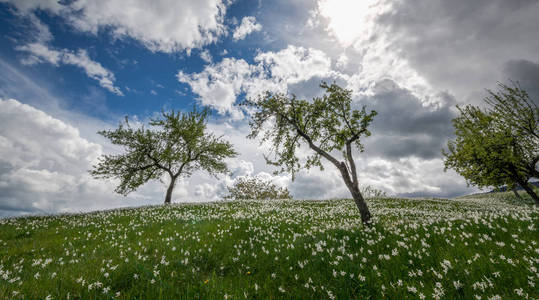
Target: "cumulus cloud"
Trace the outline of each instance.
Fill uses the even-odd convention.
[[[213,42],[226,33],[226,29],[223,23],[228,1],[216,0],[183,1],[167,0],[152,1],[138,0],[115,1],[99,0],[80,0],[67,2],[50,0],[44,1],[31,1],[1,0],[10,3],[16,7],[19,13],[29,15],[39,10],[63,17],[74,28],[80,31],[95,34],[103,30],[110,31],[115,38],[130,37],[140,42],[152,51],[159,51],[169,53],[187,49],[198,48]]]
[[[5,211],[16,210],[27,212],[44,212],[61,211],[66,207],[74,207],[68,202],[75,201],[82,190],[103,189],[99,184],[95,184],[84,174],[95,159],[100,155],[102,150],[101,146],[87,141],[79,136],[78,130],[32,107],[12,99],[10,100],[0,100],[0,114],[1,118],[0,135],[0,194],[0,209]]]
[[[256,67],[249,65],[244,59],[225,58],[219,63],[206,66],[203,71],[199,73],[189,74],[180,71],[177,75],[179,81],[189,84],[192,91],[199,95],[199,101],[204,105],[210,106],[222,114],[229,112],[237,119],[241,117],[241,113],[233,107],[237,95],[244,90],[243,83],[251,80],[251,75],[257,72]]]
[[[428,79],[411,66],[407,58],[393,43],[394,38],[387,27],[380,23],[380,19],[387,14],[391,14],[394,9],[394,1],[388,0],[372,0],[360,1],[338,0],[320,0],[311,17],[326,20],[320,24],[341,46],[343,50],[337,61],[337,67],[350,76],[349,82],[364,95],[373,95],[375,86],[378,81],[386,79],[392,80],[402,87],[408,90],[424,102],[432,102],[431,95],[436,93],[436,89],[430,83]]]
[[[255,61],[265,67],[271,77],[288,84],[292,84],[307,80],[315,76],[322,77],[331,75],[331,59],[322,51],[311,48],[297,47],[291,45],[280,51],[276,52],[268,51],[270,52],[261,53],[255,57]]]
[[[478,190],[468,188],[464,179],[453,171],[444,172],[443,161],[439,158],[427,159],[423,159],[415,157],[409,157],[397,160],[377,159],[370,158],[364,159],[360,165],[360,180],[363,185],[370,185],[383,190],[392,195],[411,197],[453,197],[473,192]]]
[[[26,64],[49,63],[57,66],[62,65],[70,65],[78,67],[84,70],[87,76],[92,79],[97,80],[102,87],[119,96],[123,96],[123,94],[119,87],[114,85],[115,77],[113,73],[107,69],[103,67],[100,63],[93,60],[89,57],[87,51],[83,49],[79,49],[76,53],[67,49],[56,50],[51,48],[45,44],[37,43],[31,43],[23,46],[18,46],[17,50],[29,53],[28,57],[23,59],[21,63]]]
[[[189,84],[193,92],[199,95],[200,102],[204,105],[208,105],[216,109],[222,114],[229,113],[236,119],[241,118],[242,114],[234,105],[239,94],[244,94],[248,97],[255,97],[266,91],[286,92],[290,85],[301,83],[315,77],[324,77],[331,76],[331,60],[321,51],[314,49],[291,46],[277,52],[267,52],[259,53],[254,59],[255,64],[249,64],[244,59],[225,58],[219,63],[206,66],[200,73],[187,74],[182,71],[178,72],[177,76],[180,82]]]
[[[456,101],[451,95],[440,93],[437,104],[426,104],[407,90],[387,79],[377,83],[374,90],[374,95],[358,97],[353,104],[356,108],[366,104],[368,110],[375,110],[379,113],[375,118],[370,128],[372,135],[362,141],[365,146],[365,152],[361,153],[354,151],[354,155],[358,169],[360,186],[370,186],[384,191],[391,195],[410,197],[452,197],[476,191],[467,187],[465,180],[453,171],[444,172],[444,166],[441,156],[441,149],[445,147],[447,140],[454,133],[450,121],[456,115],[452,108]],[[339,172],[332,164],[324,161],[325,170],[321,171],[317,169],[303,170],[298,174],[295,182],[290,183],[290,190],[295,197],[313,199],[350,197],[349,192],[343,182]],[[340,152],[335,152],[336,157],[341,157]]]
[[[234,41],[242,40],[243,39],[249,34],[253,32],[259,31],[262,29],[262,25],[256,22],[256,18],[252,16],[248,16],[243,18],[239,26],[237,26],[232,35]]]
[[[4,0],[0,0],[0,2],[9,3],[15,6],[20,14],[31,14],[34,10],[38,10],[49,11],[56,14],[61,12],[64,8],[60,1],[56,0],[28,0],[22,1]]]
[[[294,197],[298,199],[319,199],[342,198],[349,198],[351,197],[344,183],[338,170],[332,166],[328,164],[323,172],[317,169],[303,170],[297,174],[295,181],[290,184],[289,190]]]
[[[254,170],[254,166],[252,162],[237,158],[235,158],[230,160],[228,164],[230,172],[232,177],[245,176],[250,176],[253,174]]]

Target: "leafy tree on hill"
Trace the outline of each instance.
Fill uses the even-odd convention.
[[[512,190],[518,183],[539,205],[539,198],[528,181],[532,178],[539,178],[539,172],[536,167],[539,160],[539,133],[538,128],[539,110],[536,104],[530,99],[528,94],[515,83],[511,86],[499,83],[499,90],[495,92],[488,90],[489,95],[485,98],[488,108],[482,109],[468,104],[465,108],[457,107],[461,115],[452,121],[455,128],[456,139],[448,142],[448,150],[443,152],[445,159],[445,169],[452,168],[467,179],[469,184],[485,187],[490,186],[499,187],[506,185]]]
[[[261,200],[278,199],[293,199],[287,188],[280,188],[270,181],[255,177],[239,177],[232,186],[227,187],[229,192],[230,193],[223,198],[227,199],[244,200],[251,199]]]
[[[120,180],[120,184],[116,188],[115,192],[126,195],[150,180],[159,180],[165,173],[169,175],[170,180],[165,199],[165,204],[171,203],[171,198],[176,180],[180,177],[190,176],[192,172],[201,169],[215,175],[229,172],[223,160],[228,157],[233,157],[237,155],[230,143],[205,131],[208,114],[207,108],[199,112],[195,107],[190,113],[174,112],[163,112],[161,119],[152,119],[150,122],[151,130],[144,127],[134,128],[129,124],[127,117],[115,130],[104,130],[97,133],[109,139],[113,144],[123,146],[125,150],[123,154],[115,155],[103,155],[89,173],[96,178],[115,178]]]
[[[363,146],[360,141],[362,136],[368,137],[371,132],[367,129],[376,114],[375,110],[367,113],[364,106],[361,110],[351,109],[351,91],[342,88],[335,84],[329,85],[323,82],[320,87],[326,90],[326,94],[311,101],[297,99],[295,95],[288,96],[284,94],[272,94],[268,92],[255,99],[246,100],[241,104],[253,111],[251,123],[251,132],[248,137],[253,138],[262,135],[261,142],[271,141],[274,160],[266,156],[266,161],[270,164],[282,167],[278,172],[290,172],[294,180],[295,174],[302,167],[309,168],[316,166],[323,170],[322,157],[330,162],[339,170],[344,181],[350,192],[361,215],[362,222],[368,224],[371,218],[371,214],[358,186],[359,181],[353,156],[353,147],[363,151]],[[302,165],[297,153],[303,141],[314,153]],[[335,151],[342,152],[342,160],[337,158]]]

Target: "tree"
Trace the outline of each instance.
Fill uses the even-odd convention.
[[[268,164],[282,167],[275,173],[284,172],[290,172],[294,180],[295,173],[303,167],[308,169],[315,166],[323,170],[321,157],[330,162],[338,169],[358,208],[361,215],[362,222],[367,225],[372,217],[358,186],[358,179],[355,162],[352,154],[354,146],[363,152],[363,146],[360,141],[361,136],[367,137],[371,134],[367,129],[376,114],[375,110],[367,113],[364,106],[361,110],[351,109],[351,91],[343,89],[334,83],[330,85],[322,81],[320,87],[326,90],[325,96],[315,98],[311,101],[297,99],[295,95],[288,96],[284,94],[272,94],[268,92],[254,99],[245,100],[242,104],[252,110],[251,132],[247,137],[254,138],[262,134],[261,143],[268,141],[272,143],[272,152],[275,158],[265,157]],[[308,157],[305,163],[300,162],[297,152],[301,145],[303,141],[314,153]],[[340,161],[337,157],[335,151],[340,151],[343,157]]]
[[[245,176],[237,178],[233,185],[228,187],[229,194],[223,198],[228,199],[242,200],[253,199],[260,200],[279,199],[293,199],[287,188],[280,188],[270,181],[255,177],[247,177]]]
[[[384,191],[373,187],[369,185],[360,188],[360,191],[363,197],[368,199],[371,198],[383,198],[388,197],[387,193]]]
[[[461,114],[452,121],[455,128],[456,139],[448,141],[448,151],[443,150],[445,169],[452,168],[467,179],[467,183],[483,187],[491,186],[498,187],[506,185],[512,190],[518,183],[539,205],[539,198],[529,183],[530,178],[539,177],[537,166],[539,159],[539,134],[538,130],[539,110],[534,102],[530,100],[529,95],[515,83],[511,86],[500,83],[498,92],[487,90],[488,95],[485,99],[488,108],[484,109],[470,105],[463,108],[456,106]]]
[[[215,176],[220,173],[227,173],[228,169],[223,159],[237,155],[230,143],[210,133],[206,133],[206,121],[209,113],[207,109],[199,111],[195,108],[190,113],[174,112],[162,112],[162,119],[152,119],[149,123],[151,130],[144,127],[132,128],[126,116],[125,123],[121,123],[117,129],[100,131],[99,134],[109,139],[113,144],[123,146],[125,150],[124,154],[114,155],[103,155],[90,172],[95,178],[116,178],[121,181],[114,191],[125,196],[150,180],[160,179],[164,173],[169,174],[170,180],[165,199],[165,204],[170,204],[173,189],[176,181],[179,177],[190,176],[193,171],[201,169],[206,171]]]

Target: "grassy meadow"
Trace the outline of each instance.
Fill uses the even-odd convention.
[[[539,208],[518,200],[508,192],[452,199],[370,199],[368,203],[374,216],[374,226],[363,227],[353,200],[301,201],[247,201],[176,205],[113,210],[86,214],[0,219],[0,299],[294,299],[539,299]]]

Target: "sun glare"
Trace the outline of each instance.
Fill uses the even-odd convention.
[[[328,19],[329,23],[327,28],[339,41],[345,47],[352,45],[355,41],[363,35],[368,33],[372,23],[370,22],[375,14],[378,10],[377,7],[378,1],[374,0],[320,0],[318,7],[320,15]]]

